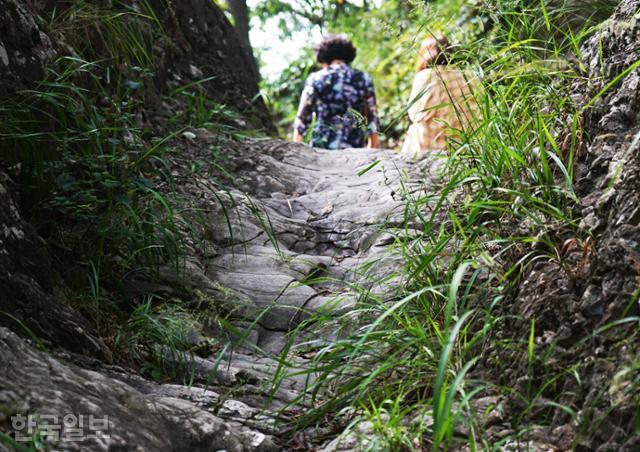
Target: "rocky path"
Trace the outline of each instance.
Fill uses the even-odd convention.
[[[163,283],[154,287],[154,292],[171,291],[179,284],[184,303],[192,308],[206,302],[233,325],[224,329],[215,318],[202,324],[200,339],[214,340],[222,346],[204,357],[194,357],[189,385],[152,383],[116,366],[111,367],[65,355],[50,356],[4,329],[0,335],[0,352],[8,364],[0,368],[0,402],[14,406],[14,411],[62,415],[76,412],[109,417],[108,436],[96,435],[78,442],[61,442],[59,448],[89,450],[280,450],[276,437],[282,430],[287,405],[304,390],[304,377],[285,379],[275,392],[271,383],[278,366],[278,355],[290,342],[331,341],[340,335],[340,319],[352,310],[362,295],[392,299],[398,282],[394,272],[399,262],[388,250],[394,227],[404,227],[404,203],[401,194],[430,182],[423,165],[409,162],[393,152],[364,150],[324,151],[275,140],[258,140],[220,145],[214,135],[198,130],[195,139],[185,139],[176,158],[174,173],[184,207],[181,212],[188,238],[185,268],[168,267],[162,271]],[[194,165],[211,164],[211,151],[223,149],[213,166],[193,172]],[[220,182],[220,168],[229,174],[228,184]],[[304,367],[304,360],[292,354],[287,358]],[[322,312],[323,325],[308,320]],[[9,383],[18,380],[27,382],[18,388]]]
[[[269,354],[278,354],[285,346],[287,333],[317,311],[331,308],[334,313],[344,313],[355,305],[360,291],[368,290],[381,297],[393,296],[393,284],[386,280],[393,267],[386,249],[392,237],[382,229],[402,225],[404,216],[404,203],[399,195],[401,179],[407,179],[410,165],[390,153],[365,150],[351,150],[340,153],[318,150],[277,141],[255,141],[246,148],[228,154],[226,164],[237,178],[236,189],[222,192],[206,180],[195,180],[187,186],[184,193],[204,195],[204,201],[196,205],[206,216],[204,235],[198,238],[199,245],[215,252],[209,256],[197,256],[197,244],[192,262],[199,279],[208,280],[224,286],[228,291],[226,296],[233,300],[229,308],[251,323],[259,316],[258,327],[247,334],[252,344]],[[367,271],[362,270],[363,262],[368,262]]]

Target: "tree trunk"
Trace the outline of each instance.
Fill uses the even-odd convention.
[[[230,11],[234,19],[234,25],[244,51],[252,63],[255,74],[256,81],[259,81],[260,76],[257,64],[253,52],[249,36],[250,24],[249,10],[247,6],[246,0],[227,0]]]

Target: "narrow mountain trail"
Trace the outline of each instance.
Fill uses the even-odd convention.
[[[219,321],[203,322],[198,341],[216,345],[189,359],[183,383],[159,384],[143,379],[127,370],[65,353],[51,356],[28,345],[4,328],[0,337],[2,353],[10,364],[0,370],[0,385],[9,387],[9,381],[24,380],[26,384],[7,393],[9,403],[29,403],[28,412],[79,412],[109,417],[108,436],[86,437],[79,443],[63,443],[60,447],[99,450],[136,446],[144,450],[281,450],[277,438],[286,430],[289,415],[304,407],[297,402],[311,376],[286,377],[274,388],[273,380],[284,371],[278,364],[286,360],[294,367],[304,367],[307,361],[288,347],[303,341],[309,346],[329,343],[358,322],[354,314],[361,296],[374,296],[386,301],[396,297],[398,257],[389,252],[394,230],[405,229],[405,195],[430,185],[436,177],[436,160],[428,158],[416,164],[391,151],[359,149],[331,152],[275,140],[259,140],[219,143],[214,135],[201,129],[194,139],[184,139],[174,161],[174,173],[187,240],[184,265],[165,267],[153,292],[172,291],[176,284],[186,288],[180,300],[193,308],[195,303],[214,303],[228,323],[224,329]],[[224,158],[205,168],[193,171],[195,162],[206,162],[215,146],[222,146]],[[214,174],[222,168],[234,177],[233,188],[222,188]],[[321,314],[322,322],[309,321]]]
[[[430,182],[418,175],[420,165],[413,164],[394,152],[362,149],[334,152],[314,149],[281,141],[259,140],[247,144],[251,149],[225,150],[225,165],[234,176],[237,189],[221,190],[209,179],[196,177],[186,180],[181,192],[204,218],[200,235],[192,238],[191,255],[188,259],[189,272],[184,276],[195,287],[202,282],[218,283],[227,289],[226,297],[233,301],[227,308],[259,327],[245,334],[251,343],[267,353],[279,354],[287,343],[287,334],[315,313],[330,309],[333,314],[345,313],[354,308],[364,290],[385,300],[393,297],[396,284],[392,277],[397,263],[386,247],[394,240],[389,230],[404,228],[406,204],[402,194],[413,185],[428,186]],[[201,254],[202,249],[215,250],[213,255]],[[238,330],[246,326],[238,323]]]
[[[468,450],[640,451],[640,0],[540,2],[471,2],[455,13],[455,34],[471,38],[456,52],[483,76],[482,120],[446,158],[427,152],[416,161],[389,150],[320,150],[282,140],[254,138],[257,133],[276,134],[273,113],[261,95],[253,65],[219,3],[199,0],[44,1],[0,0],[0,139],[0,450],[111,451],[235,451]],[[443,20],[429,7],[405,24],[392,15],[385,46],[366,45],[375,57],[389,47],[410,45],[428,22]],[[387,85],[387,65],[379,65],[379,100],[385,120],[395,124],[397,90],[412,80],[402,68]],[[291,106],[294,70],[272,100]]]

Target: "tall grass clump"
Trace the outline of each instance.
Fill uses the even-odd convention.
[[[176,200],[170,168],[171,140],[182,130],[167,130],[152,126],[147,117],[150,110],[149,100],[158,97],[152,54],[152,43],[165,32],[153,9],[147,1],[137,2],[136,9],[121,2],[109,8],[81,0],[60,3],[49,11],[47,32],[74,50],[47,66],[45,78],[0,100],[0,158],[11,170],[20,187],[22,214],[33,224],[49,245],[58,273],[64,281],[68,296],[93,323],[107,343],[113,345],[118,328],[131,327],[130,313],[134,310],[134,319],[151,319],[149,312],[142,316],[139,310],[148,305],[143,294],[130,290],[133,279],[154,280],[161,265],[171,265],[179,269],[182,223],[174,209]],[[177,340],[168,315],[156,316],[158,323],[146,323],[166,335],[164,343]],[[129,345],[133,357],[146,356],[137,352],[131,338],[138,339],[142,347],[151,347],[148,338],[130,334],[122,344]],[[180,93],[168,93],[168,97],[178,97]]]
[[[128,355],[133,362],[142,362],[141,373],[147,374],[157,381],[161,381],[167,377],[183,376],[188,373],[186,363],[190,362],[193,358],[192,350],[194,345],[192,336],[197,325],[193,315],[176,305],[154,302],[154,296],[147,296],[137,308],[133,311],[116,338],[116,348],[124,350],[124,354]]]
[[[3,160],[20,165],[19,176],[23,208],[40,230],[64,254],[75,254],[75,258],[101,261],[104,270],[106,257],[119,259],[123,264],[154,266],[177,251],[177,238],[170,204],[159,189],[167,181],[161,154],[166,148],[165,140],[153,137],[141,118],[145,94],[153,82],[148,32],[157,22],[150,7],[145,13],[131,11],[113,12],[83,1],[69,3],[50,20],[51,32],[64,34],[79,51],[80,56],[63,56],[51,65],[44,80],[3,100],[0,106],[0,131]],[[92,36],[91,41],[75,37],[79,29]],[[134,23],[132,16],[143,21]]]
[[[579,50],[581,42],[592,32],[592,21],[584,17],[580,23],[568,8],[548,2],[513,5],[508,2],[485,2],[479,11],[493,27],[482,32],[460,52],[468,57],[466,63],[483,83],[475,94],[478,107],[475,120],[451,140],[440,184],[405,192],[405,230],[390,229],[396,238],[393,249],[406,263],[397,274],[405,281],[396,301],[388,303],[371,296],[361,298],[358,309],[348,315],[359,323],[335,343],[318,347],[307,371],[310,380],[304,396],[314,401],[315,407],[298,420],[304,427],[346,417],[355,435],[362,431],[359,425],[367,421],[371,432],[364,434],[371,450],[445,449],[464,442],[474,450],[491,446],[483,439],[482,415],[472,401],[479,394],[494,394],[503,390],[482,379],[477,367],[490,343],[501,343],[495,335],[497,327],[511,321],[503,308],[526,269],[538,260],[559,260],[565,239],[581,234],[571,214],[575,202],[573,166],[582,142],[579,111],[568,96],[572,82],[580,76]],[[532,345],[526,342],[504,344],[531,356]]]

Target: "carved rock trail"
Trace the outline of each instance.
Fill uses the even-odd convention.
[[[187,229],[185,268],[166,267],[161,275],[167,292],[177,283],[188,290],[184,303],[192,303],[190,296],[215,300],[242,336],[225,353],[193,358],[190,385],[152,383],[119,367],[64,353],[53,356],[37,349],[6,329],[0,331],[0,348],[6,364],[0,367],[0,397],[3,404],[14,406],[14,411],[59,414],[74,412],[110,417],[108,437],[57,444],[61,450],[108,450],[112,447],[145,450],[278,450],[276,437],[284,425],[278,411],[299,395],[305,384],[303,377],[285,379],[272,397],[272,381],[279,362],[275,359],[291,339],[289,333],[316,312],[325,312],[325,325],[314,325],[314,336],[296,333],[307,340],[330,341],[340,334],[339,324],[330,321],[352,311],[363,291],[386,300],[395,296],[397,259],[388,250],[394,227],[403,227],[405,203],[400,195],[430,184],[424,173],[425,163],[410,163],[394,152],[361,149],[332,152],[275,140],[253,140],[242,143],[226,142],[220,164],[234,176],[233,189],[222,188],[212,171],[189,172],[194,162],[207,161],[211,146],[217,146],[215,136],[199,129],[196,140],[185,140],[173,163],[181,204],[181,214]],[[204,325],[201,334],[222,340],[230,335],[213,324]],[[436,166],[427,160],[426,166],[433,174]],[[305,360],[291,356],[301,367]],[[13,381],[26,382],[16,388]],[[162,283],[155,290],[164,290]]]
[[[251,142],[248,149],[225,150],[225,164],[236,177],[235,184],[239,189],[221,191],[211,180],[194,178],[183,185],[182,193],[206,218],[201,236],[193,237],[192,254],[189,259],[191,285],[206,291],[211,287],[211,295],[221,299],[216,282],[227,289],[225,297],[231,300],[229,308],[251,322],[259,316],[259,327],[252,337],[254,344],[268,352],[279,353],[286,344],[285,335],[314,312],[331,306],[334,313],[344,313],[354,306],[361,290],[368,290],[381,297],[393,296],[393,281],[386,280],[393,272],[394,264],[386,249],[393,237],[384,230],[403,226],[405,203],[400,194],[411,186],[417,166],[389,151],[353,150],[338,152],[316,150],[280,141],[265,140]],[[216,251],[213,256],[200,255],[198,247]],[[368,263],[366,272],[361,268],[364,262]],[[415,178],[420,186],[425,179]]]

